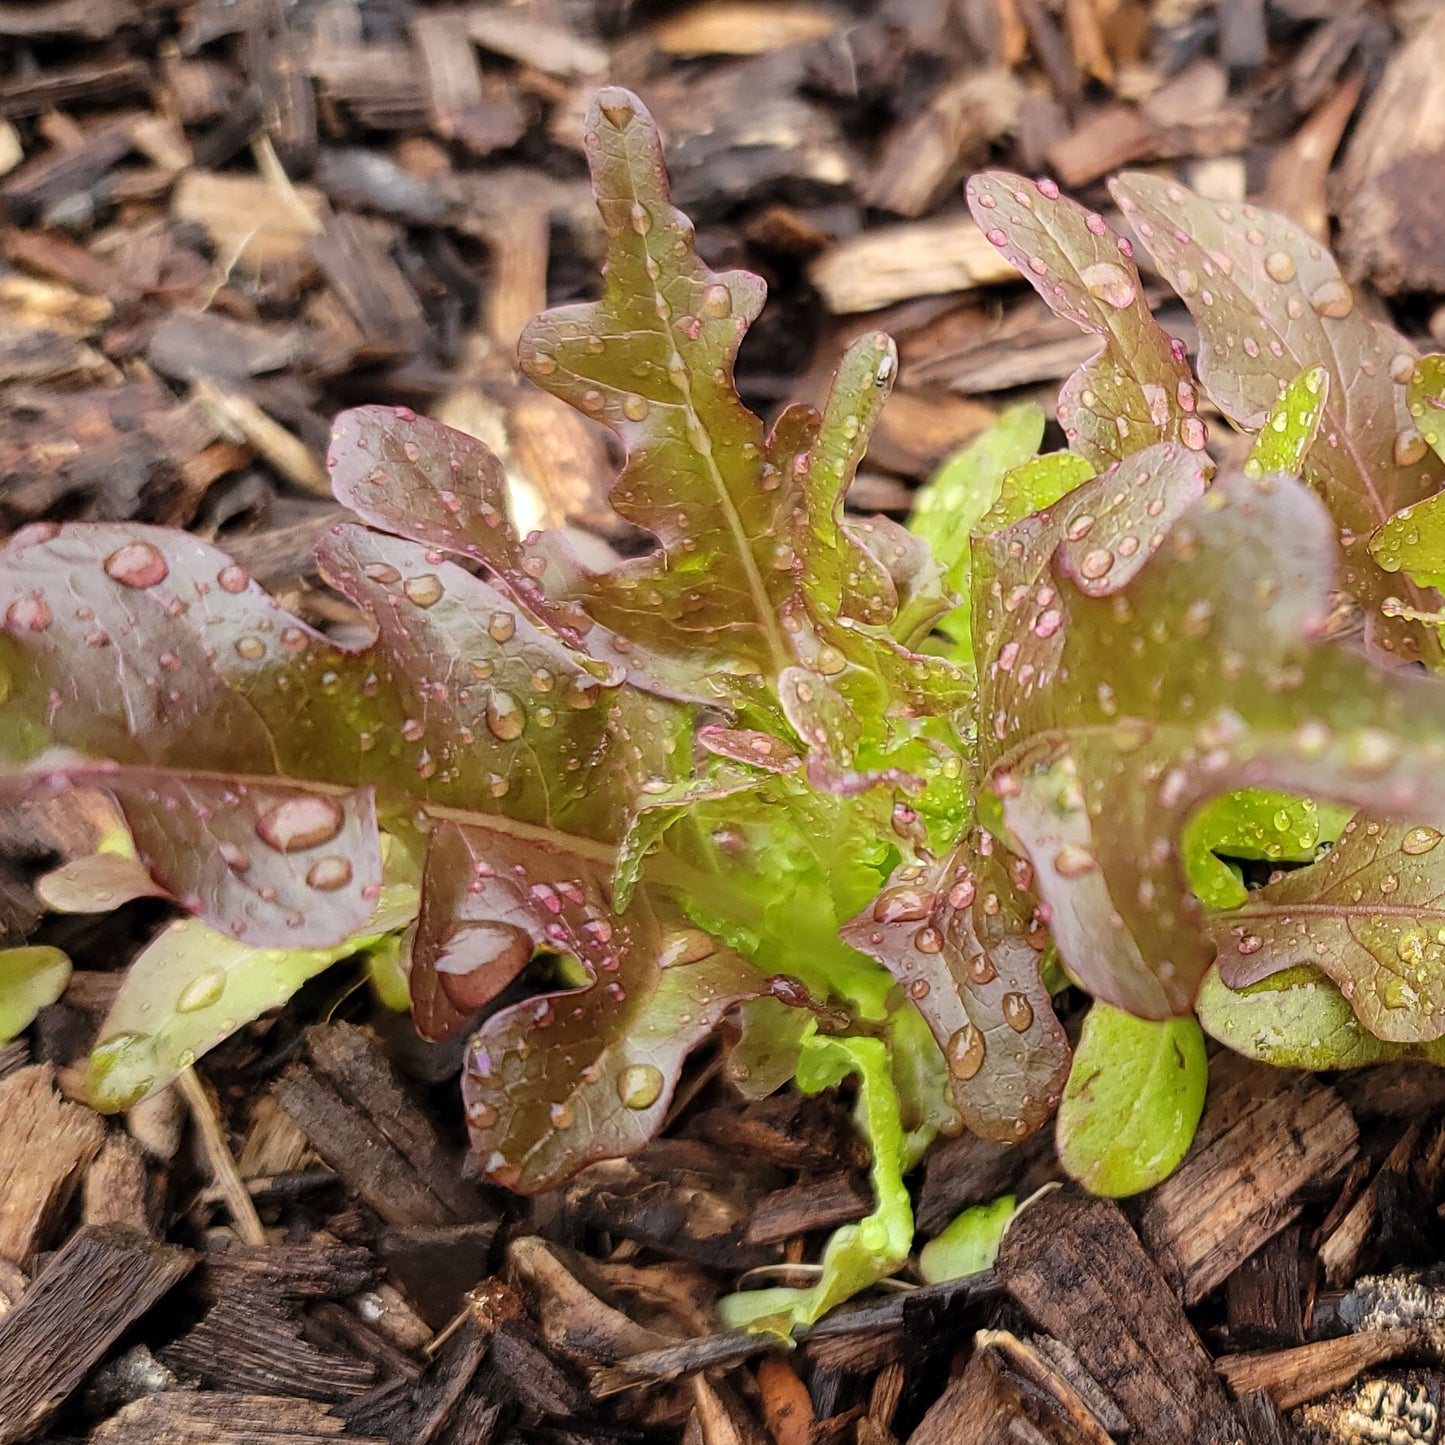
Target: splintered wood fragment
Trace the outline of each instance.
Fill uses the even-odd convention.
[[[1416,1350],[1426,1343],[1426,1333],[1410,1327],[1367,1332],[1314,1342],[1285,1350],[1222,1356],[1214,1367],[1237,1395],[1259,1390],[1267,1391],[1281,1410],[1289,1410],[1344,1386],[1366,1370]]]
[[[1038,1350],[1004,1330],[983,1330],[976,1337],[976,1348],[963,1372],[951,1381],[910,1438],[910,1445],[1010,1445],[1022,1441],[1067,1445],[1109,1445],[1113,1437],[1086,1402]]]
[[[1139,1217],[1140,1234],[1188,1305],[1197,1302],[1300,1212],[1300,1190],[1345,1168],[1356,1152],[1359,1134],[1352,1116],[1336,1094],[1307,1074],[1291,1074],[1224,1052],[1212,1062],[1209,1099],[1193,1144],[1178,1170],[1149,1195]]]
[[[85,1170],[102,1146],[106,1125],[91,1109],[64,1100],[54,1087],[54,1069],[46,1063],[19,1070],[0,1083],[0,1258],[25,1266],[44,1243],[46,1232],[67,1202]]]
[[[869,459],[876,465],[921,480],[929,476],[946,456],[991,426],[998,415],[993,407],[961,396],[899,389],[893,393],[874,433],[869,448]]]
[[[433,127],[438,135],[446,139],[454,139],[465,124],[467,113],[483,103],[483,87],[481,71],[468,36],[465,16],[455,11],[432,11],[415,13],[410,26],[430,96]]]
[[[1231,1339],[1239,1344],[1256,1346],[1303,1343],[1304,1286],[1298,1225],[1286,1227],[1230,1275],[1227,1282],[1227,1315]]]
[[[365,354],[372,359],[410,353],[424,343],[428,331],[419,299],[375,229],[378,224],[348,213],[325,214],[321,233],[312,239],[311,254],[350,311],[364,338]]]
[[[189,1271],[195,1258],[189,1250],[160,1244],[123,1226],[82,1227],[47,1264],[16,1306],[0,1316],[0,1445],[10,1445],[36,1434],[125,1330],[140,1318]]]
[[[523,479],[537,500],[536,509],[551,527],[579,525],[606,535],[616,535],[621,524],[606,500],[613,474],[604,435],[597,426],[558,398],[531,387],[515,392],[507,402],[506,433],[520,477],[508,481],[514,486]]]
[[[969,74],[945,86],[921,113],[891,133],[861,195],[866,205],[910,218],[927,213],[969,166],[981,159],[990,143],[1016,126],[1024,90],[1019,80],[1008,70],[997,68]]]
[[[127,1134],[111,1133],[86,1172],[83,1191],[82,1217],[84,1224],[98,1226],[108,1224],[124,1225],[142,1234],[152,1232],[148,1177],[145,1160],[137,1144]]]
[[[995,1269],[1006,1289],[1038,1326],[1070,1347],[1091,1376],[1116,1402],[1131,1426],[1130,1441],[1173,1445],[1186,1440],[1233,1439],[1239,1428],[1205,1352],[1173,1291],[1114,1203],[1084,1198],[1067,1188],[1038,1200],[1018,1216],[1002,1241]]]
[[[485,50],[531,67],[544,74],[570,79],[599,75],[609,67],[609,55],[604,47],[581,37],[564,25],[522,9],[480,4],[469,6],[465,13],[466,30],[471,41]]]
[[[179,1374],[199,1378],[207,1388],[257,1394],[280,1394],[329,1402],[364,1394],[376,1383],[377,1369],[371,1362],[321,1348],[303,1336],[303,1322],[275,1290],[257,1281],[244,1291],[230,1291],[193,1327],[161,1352],[164,1363]]]
[[[1379,1199],[1383,1176],[1393,1176],[1396,1181],[1404,1181],[1420,1139],[1421,1130],[1419,1124],[1410,1124],[1381,1164],[1377,1172],[1338,1222],[1321,1241],[1318,1248],[1318,1258],[1326,1285],[1337,1289],[1358,1276],[1363,1257],[1379,1221]]]
[[[310,238],[321,230],[320,212],[324,203],[320,193],[308,186],[292,186],[289,197],[261,177],[214,173],[196,169],[186,172],[177,182],[171,198],[174,219],[202,226],[221,257],[258,266],[270,263],[298,263],[304,259]]]
[[[173,1391],[144,1397],[129,1404],[94,1429],[88,1437],[89,1445],[385,1445],[385,1439],[347,1433],[345,1422],[322,1403],[279,1395],[200,1393]]]
[[[1335,154],[1362,92],[1363,76],[1356,72],[1329,93],[1308,118],[1276,152],[1270,162],[1263,199],[1265,205],[1292,218],[1319,242],[1330,239],[1330,215],[1327,190],[1328,178]]]
[[[1445,227],[1445,176],[1441,175],[1440,150],[1445,134],[1445,89],[1437,82],[1445,66],[1445,11],[1436,10],[1403,47],[1396,51],[1351,140],[1339,176],[1341,253],[1354,274],[1368,277],[1385,293],[1445,289],[1445,259],[1438,240]]]
[[[268,415],[250,398],[201,378],[194,385],[193,395],[209,409],[220,426],[235,439],[246,442],[287,480],[316,496],[331,496],[330,481],[323,465],[302,441]]]
[[[1070,134],[1049,149],[1047,159],[1060,184],[1069,187],[1082,186],[1151,154],[1157,142],[1157,127],[1134,106],[1114,104],[1094,111]]]
[[[753,1211],[746,1233],[748,1243],[761,1244],[777,1243],[817,1230],[828,1229],[863,1218],[874,1208],[871,1194],[859,1178],[849,1170],[818,1178],[810,1178],[764,1196]]]
[[[810,266],[810,276],[835,314],[850,314],[873,310],[919,296],[947,294],[1016,279],[1018,273],[969,217],[960,217],[879,227],[830,248]]]
[[[832,34],[839,24],[838,17],[822,6],[803,3],[799,0],[704,0],[667,18],[655,26],[651,35],[661,50],[673,55],[749,55],[765,53]]]
[[[504,350],[513,355],[523,328],[546,304],[546,286],[550,239],[548,213],[542,208],[517,206],[498,219],[502,222],[488,227],[486,235],[492,258],[491,283],[485,294],[485,313],[489,335]]]
[[[283,1108],[307,1137],[316,1153],[386,1222],[393,1225],[441,1225],[485,1218],[488,1214],[474,1188],[462,1179],[460,1155],[442,1143],[430,1121],[404,1091],[372,1033],[343,1023],[313,1027],[306,1035],[310,1065],[293,1071],[279,1082],[275,1093]]]

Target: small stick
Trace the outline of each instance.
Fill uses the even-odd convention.
[[[245,1244],[264,1246],[268,1241],[251,1195],[240,1175],[208,1093],[193,1068],[187,1068],[177,1077],[177,1083],[195,1122],[216,1188],[226,1205],[238,1234]]]

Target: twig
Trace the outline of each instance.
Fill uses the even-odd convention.
[[[216,1188],[226,1205],[238,1234],[244,1243],[251,1245],[265,1245],[268,1241],[249,1190],[240,1175],[208,1093],[193,1068],[187,1068],[177,1077],[177,1083],[195,1122]]]

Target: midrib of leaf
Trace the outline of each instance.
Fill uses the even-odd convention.
[[[1395,917],[1417,919],[1428,916],[1445,918],[1445,904],[1435,901],[1412,907],[1406,904],[1303,902],[1296,904],[1271,902],[1261,904],[1244,903],[1237,909],[1218,912],[1214,917],[1221,923],[1238,918],[1266,919],[1276,916],[1303,916],[1352,919],[1362,917]]]
[[[740,560],[760,626],[767,641],[775,670],[780,671],[790,663],[789,654],[778,628],[774,609],[752,551],[751,542],[715,459],[711,436],[693,403],[689,368],[679,347],[670,316],[658,319],[672,355],[679,357],[682,380],[674,382],[680,392],[688,429],[688,439],[695,451],[703,460]],[[627,161],[627,174],[632,206],[641,206],[636,184],[632,151],[624,144]],[[639,237],[644,254],[660,269],[661,264],[652,254],[647,235]]]

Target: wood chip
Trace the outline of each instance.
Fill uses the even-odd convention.
[[[47,1241],[47,1233],[100,1148],[105,1135],[105,1124],[91,1109],[63,1100],[54,1087],[54,1068],[47,1064],[22,1069],[0,1082],[0,1258],[24,1266]]]
[[[1213,1061],[1207,1105],[1192,1147],[1178,1169],[1148,1196],[1139,1217],[1140,1234],[1188,1305],[1199,1300],[1299,1212],[1299,1191],[1344,1169],[1356,1151],[1359,1131],[1337,1094],[1310,1076],[1273,1069],[1225,1051]]]
[[[160,1244],[122,1226],[82,1227],[47,1264],[16,1306],[0,1316],[0,1445],[10,1445],[28,1438],[42,1427],[124,1331],[188,1273],[195,1259],[188,1250]]]
[[[345,1425],[325,1404],[278,1395],[169,1392],[138,1399],[98,1426],[89,1436],[90,1445],[387,1445],[385,1439],[347,1433]]]
[[[1000,1279],[1019,1305],[1042,1328],[1072,1348],[1087,1371],[1116,1400],[1131,1428],[1130,1441],[1175,1445],[1182,1441],[1233,1439],[1238,1428],[1203,1347],[1162,1274],[1112,1201],[1084,1198],[1068,1189],[1043,1197],[1021,1213],[1003,1238],[995,1268]]]
[[[1402,1328],[1368,1332],[1315,1342],[1280,1351],[1225,1356],[1216,1361],[1216,1369],[1237,1395],[1257,1390],[1267,1391],[1280,1409],[1291,1409],[1347,1384],[1364,1371],[1416,1349],[1425,1341],[1421,1330]]]
[[[755,55],[831,35],[839,23],[833,12],[820,6],[786,0],[706,0],[670,16],[653,28],[653,39],[664,52],[679,55]]]
[[[947,294],[1018,279],[1016,270],[988,240],[970,217],[961,217],[880,227],[830,248],[811,265],[808,274],[836,315],[869,311],[919,296]]]

